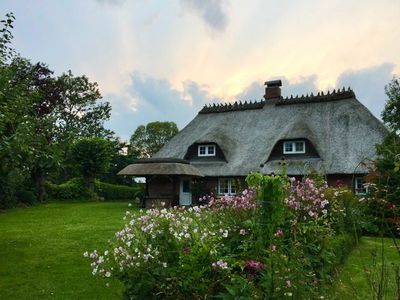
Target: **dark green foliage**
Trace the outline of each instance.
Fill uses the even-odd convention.
[[[142,197],[143,191],[143,187],[139,185],[134,187],[122,185],[118,185],[112,184],[96,181],[95,190],[97,195],[105,200],[129,200],[133,201],[137,198]]]
[[[400,221],[399,213],[400,201],[400,138],[399,134],[400,130],[400,84],[398,78],[394,77],[392,81],[385,87],[386,94],[388,98],[384,111],[382,113],[382,117],[384,121],[392,131],[387,135],[382,144],[377,145],[377,150],[378,158],[375,162],[374,171],[369,175],[369,180],[374,184],[371,195],[369,211],[373,219],[373,223],[379,230],[387,235],[392,234],[399,235]]]
[[[48,194],[51,199],[60,200],[73,200],[90,199],[91,195],[84,185],[84,180],[80,178],[75,178],[61,184],[55,184],[49,183],[47,186]]]
[[[125,151],[127,147],[126,143],[122,142],[117,139],[113,139],[111,142],[113,147],[113,151],[110,163],[110,166],[107,172],[102,174],[98,177],[101,181],[106,182],[113,184],[127,185],[131,186],[135,184],[134,178],[131,176],[121,176],[117,175],[119,171],[126,167],[128,165],[134,162],[134,160],[137,158],[131,155],[126,155]]]
[[[87,188],[93,191],[94,189],[94,180],[98,175],[107,171],[109,167],[110,162],[112,153],[112,149],[111,145],[109,141],[101,138],[82,138],[74,143],[71,148],[71,157],[79,169],[82,175],[85,180],[85,184]]]
[[[137,128],[132,136],[131,136],[128,154],[138,158],[147,158],[152,156],[166,143],[174,136],[178,133],[178,128],[174,122],[152,122],[145,125],[141,125]]]
[[[321,260],[320,265],[320,276],[323,277],[333,278],[336,272],[338,267],[344,263],[349,254],[352,250],[356,244],[356,240],[353,234],[349,233],[344,233],[327,238],[320,253],[320,256],[315,257]]]
[[[382,118],[387,125],[395,132],[400,131],[400,83],[398,78],[394,77],[392,81],[385,87],[385,91],[388,98],[383,112],[382,113]]]
[[[16,196],[19,202],[28,205],[32,205],[36,203],[37,199],[36,200],[36,195],[31,191],[30,191],[23,190],[16,193]]]
[[[47,186],[49,197],[55,200],[90,200],[99,198],[105,200],[129,200],[134,201],[136,197],[141,197],[143,191],[143,187],[139,185],[132,187],[121,185],[117,185],[101,182],[96,180],[94,193],[89,191],[85,186],[85,181],[81,178],[75,178],[59,185],[49,183]]]

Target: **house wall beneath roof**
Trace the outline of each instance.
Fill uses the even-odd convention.
[[[166,208],[179,205],[179,196],[180,182],[178,176],[153,176],[148,183],[148,194],[144,202],[146,208],[161,207],[161,203],[165,203]],[[193,205],[204,204],[203,200],[200,200],[203,196],[212,194],[218,197],[223,195],[218,195],[218,182],[219,178],[233,178],[235,181],[237,189],[237,193],[239,193],[246,188],[245,180],[245,176],[228,176],[224,177],[210,177],[194,178],[192,183],[192,201]],[[329,174],[327,177],[328,185],[333,187],[338,186],[346,186],[351,190],[353,187],[353,177],[361,177],[365,174],[358,174],[354,175],[348,174]],[[298,180],[302,180],[302,176],[293,176]]]
[[[345,186],[353,191],[354,187],[354,178],[358,177],[362,177],[366,175],[364,174],[329,174],[325,176],[328,184],[328,186],[334,187]],[[297,181],[298,180],[302,180],[302,176],[292,176],[295,177]]]
[[[212,194],[217,196],[217,197],[222,195],[218,195],[218,179],[223,177],[205,177],[194,180],[193,189],[193,204],[201,204],[201,201],[198,199],[203,196]],[[329,186],[335,187],[340,186],[346,186],[350,189],[353,189],[354,185],[353,184],[354,177],[361,177],[366,174],[357,174],[353,176],[352,174],[330,174],[326,176],[327,180]],[[228,176],[225,178],[233,178],[237,183],[237,194],[247,187],[244,176]],[[302,176],[293,176],[298,180],[302,180]]]
[[[147,194],[144,199],[144,206],[147,208],[158,207],[158,208],[163,206],[168,207],[174,206],[178,205],[179,197],[179,179],[175,176],[160,176],[156,175],[151,177],[146,178],[147,182]]]
[[[237,189],[237,193],[239,193],[246,187],[245,182],[245,176],[228,176],[224,177],[204,177],[193,180],[193,190],[192,188],[193,196],[193,202],[195,205],[202,204],[202,200],[198,199],[206,195],[214,195],[218,197],[223,195],[218,195],[218,182],[219,178],[232,178],[235,182]]]

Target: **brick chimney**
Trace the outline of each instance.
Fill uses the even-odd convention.
[[[282,98],[281,97],[281,88],[282,84],[281,80],[275,80],[271,81],[267,81],[263,84],[266,86],[265,89],[265,94],[264,96],[265,100],[276,99]]]

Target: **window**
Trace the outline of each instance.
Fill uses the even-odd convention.
[[[182,192],[185,193],[191,193],[190,182],[190,180],[182,180]]]
[[[221,195],[235,195],[236,193],[236,187],[235,182],[233,178],[219,178],[218,183],[218,194]]]
[[[368,188],[367,188],[363,177],[356,177],[355,180],[354,184],[355,192],[356,195],[364,195],[368,193]]]
[[[216,146],[214,145],[199,145],[198,148],[198,156],[215,156],[216,154]]]
[[[283,144],[283,153],[286,154],[304,154],[305,152],[305,141],[285,141]]]

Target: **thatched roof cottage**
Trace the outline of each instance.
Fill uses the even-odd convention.
[[[375,145],[381,142],[387,132],[386,128],[364,105],[359,102],[351,89],[343,89],[331,92],[283,98],[281,94],[281,80],[266,82],[264,100],[257,102],[244,102],[224,104],[216,104],[205,106],[196,117],[153,157],[158,158],[172,158],[186,160],[205,177],[197,181],[196,187],[201,186],[202,192],[212,191],[218,194],[234,194],[247,174],[252,171],[259,171],[265,174],[281,173],[283,159],[286,163],[288,175],[303,176],[314,170],[326,175],[329,184],[334,184],[339,180],[351,187],[358,193],[363,193],[362,178],[368,171],[361,162],[375,157]]]

